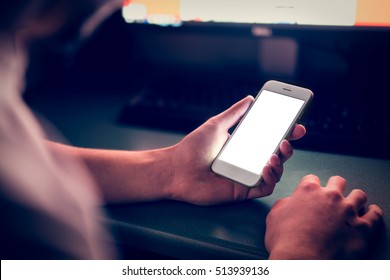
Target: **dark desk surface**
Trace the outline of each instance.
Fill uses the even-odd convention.
[[[120,246],[142,250],[167,258],[195,259],[263,259],[268,257],[263,242],[266,215],[272,204],[278,199],[289,195],[303,176],[310,173],[317,174],[324,185],[330,176],[335,175],[343,176],[348,180],[349,188],[361,188],[367,193],[370,203],[378,204],[385,210],[384,223],[367,257],[375,259],[390,259],[390,233],[388,228],[390,224],[390,160],[383,160],[296,150],[294,156],[287,162],[282,179],[271,196],[247,202],[209,207],[199,207],[183,203],[167,201],[143,204],[111,206],[107,208],[108,217],[106,221],[112,228]],[[137,150],[164,147],[178,142],[184,135],[131,127],[120,126],[114,122],[126,98],[122,95],[93,93],[87,91],[76,93],[62,92],[47,96],[39,96],[32,100],[33,104],[56,125],[74,145],[102,148]]]
[[[241,203],[209,207],[199,207],[177,202],[162,202],[145,204],[110,207],[109,212],[111,218],[108,222],[113,226],[124,245],[138,247],[174,258],[206,259],[239,259],[266,258],[267,254],[263,242],[265,226],[265,218],[269,209],[276,200],[290,194],[302,176],[309,173],[317,174],[325,184],[328,177],[334,174],[341,175],[349,180],[349,187],[356,187],[361,188],[368,194],[369,202],[378,204],[384,209],[385,213],[390,213],[390,174],[390,162],[371,159],[366,159],[301,151],[296,151],[295,155],[286,166],[283,179],[277,186],[276,190],[271,196]],[[371,248],[367,258],[382,259],[390,259],[389,236],[388,226],[390,221],[389,216],[385,214],[384,225]]]

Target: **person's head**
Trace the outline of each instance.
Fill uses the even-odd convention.
[[[67,34],[76,31],[89,32],[109,14],[116,8],[120,7],[122,0],[13,0],[11,1],[0,1],[0,33],[16,32],[22,35],[23,39],[29,41],[38,38],[43,38],[53,36],[63,36],[60,34]]]
[[[122,0],[4,0],[0,0],[0,45],[6,41],[11,43],[7,43],[14,51],[17,49],[19,60],[22,56],[24,61],[23,66],[28,65],[28,71],[24,68],[27,84],[43,80],[54,69],[65,67],[64,61],[70,61],[79,50],[85,40],[97,27],[104,20],[122,5]]]

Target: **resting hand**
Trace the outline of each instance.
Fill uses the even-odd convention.
[[[361,257],[367,248],[370,237],[381,219],[383,212],[377,205],[371,205],[366,209],[364,208],[367,200],[366,194],[362,191],[357,189],[353,190],[348,196],[344,197],[343,194],[346,188],[346,180],[339,176],[331,177],[325,187],[321,187],[318,177],[309,174],[303,178],[291,196],[280,200],[273,206],[267,218],[267,223],[265,241],[271,259],[351,259]]]
[[[228,130],[238,122],[245,113],[253,101],[253,97],[248,96],[217,116],[211,118],[198,128],[184,138],[181,142],[174,146],[171,161],[172,168],[171,197],[174,199],[200,205],[209,205],[255,198],[269,195],[273,192],[275,185],[281,178],[283,171],[283,163],[292,156],[293,150],[289,142],[285,140],[281,142],[279,156],[273,155],[270,160],[268,165],[263,168],[263,180],[259,185],[253,188],[249,188],[217,175],[212,172],[210,167],[212,162],[228,138],[229,136]],[[306,133],[305,128],[301,125],[296,125],[290,137],[290,140],[300,139]]]

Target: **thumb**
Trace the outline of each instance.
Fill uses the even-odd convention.
[[[236,124],[242,117],[246,112],[254,100],[254,98],[250,95],[239,101],[226,110],[219,114],[214,117],[214,121],[224,129],[227,130]]]

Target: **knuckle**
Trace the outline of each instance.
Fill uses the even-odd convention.
[[[301,188],[305,191],[313,191],[321,187],[319,185],[317,182],[311,181],[306,181],[301,184],[300,185]]]
[[[359,189],[355,189],[354,191],[361,201],[365,203],[366,201],[367,203],[367,195],[363,190]]]
[[[383,216],[383,210],[378,206],[374,204],[373,204],[369,206],[369,209],[373,212],[377,219],[378,220],[380,220]]]
[[[344,212],[347,217],[352,217],[357,216],[357,211],[354,205],[350,202],[346,201],[344,207]]]
[[[335,202],[339,201],[344,198],[343,197],[342,195],[339,191],[332,189],[326,191],[326,195],[331,201]]]
[[[319,178],[316,175],[312,174],[307,174],[309,175],[305,175],[301,180],[301,182],[319,182]]]
[[[356,199],[358,201],[362,204],[365,204],[367,201],[368,200],[367,195],[365,192],[359,189],[355,189],[351,192],[353,192]]]

